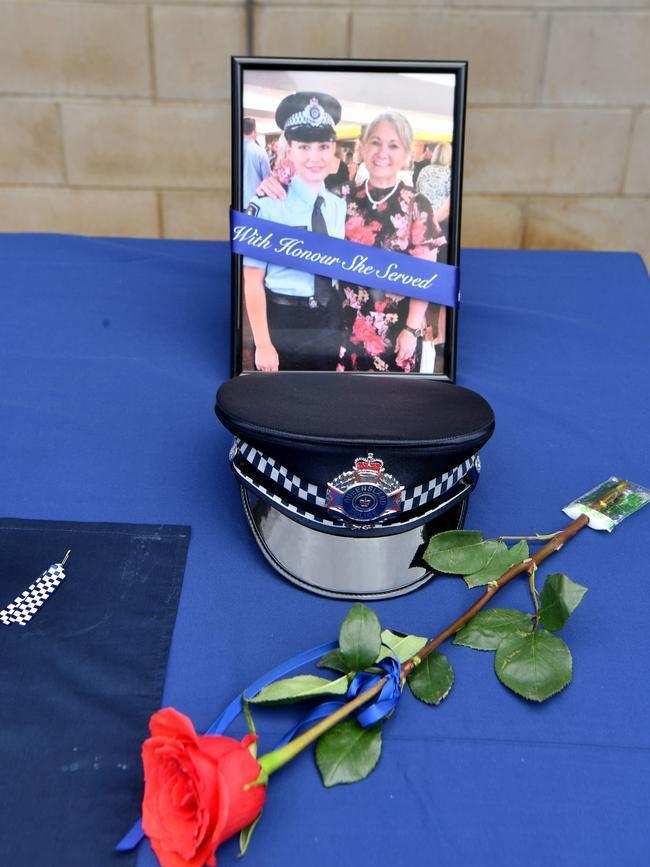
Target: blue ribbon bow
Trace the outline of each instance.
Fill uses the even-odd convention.
[[[401,680],[400,663],[394,657],[385,657],[376,666],[384,671],[387,679],[378,696],[368,705],[358,712],[357,720],[362,727],[366,728],[386,717],[396,709],[401,696]],[[351,683],[347,693],[348,700],[354,698],[379,681],[384,675],[366,672],[362,672],[357,674]]]
[[[361,672],[356,674],[349,686],[345,698],[327,701],[318,705],[283,737],[273,748],[278,749],[293,740],[300,732],[328,716],[386,677],[386,682],[379,693],[369,704],[364,706],[354,715],[361,726],[368,728],[394,711],[401,696],[400,663],[392,657],[386,657],[374,665],[381,672]]]

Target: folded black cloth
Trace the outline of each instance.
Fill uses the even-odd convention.
[[[138,748],[147,731],[148,718],[161,704],[167,660],[190,537],[190,527],[13,520],[0,520],[0,610],[13,600],[55,562],[61,562],[69,548],[65,579],[25,625],[0,623],[0,835],[4,862],[19,867],[34,864],[71,867],[135,864],[135,854],[117,855],[111,850],[135,818],[143,787]]]

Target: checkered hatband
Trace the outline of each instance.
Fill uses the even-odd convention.
[[[312,98],[309,103],[302,111],[292,114],[287,120],[285,124],[285,129],[292,129],[305,126],[312,127],[334,127],[335,123],[331,115],[325,111],[316,98]]]
[[[314,513],[321,510],[325,511],[331,500],[328,486],[305,481],[274,459],[236,437],[229,455],[232,467],[238,479],[257,494],[270,501],[282,511],[304,523],[319,525],[325,528],[350,527],[350,521],[326,512],[327,517]],[[411,524],[421,523],[440,509],[442,497],[468,475],[473,468],[478,475],[480,468],[478,455],[474,455],[461,464],[437,478],[404,490],[399,497],[399,525],[404,528]],[[373,523],[352,523],[358,529],[375,529],[383,520]],[[297,500],[316,508],[308,509],[297,504]],[[443,505],[448,506],[451,500]],[[423,508],[432,505],[430,509]]]

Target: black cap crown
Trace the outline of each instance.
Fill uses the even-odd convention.
[[[285,97],[278,106],[275,117],[277,125],[282,128],[288,141],[296,140],[308,142],[331,141],[336,141],[336,132],[334,128],[341,118],[341,104],[329,94],[317,92],[298,92]]]

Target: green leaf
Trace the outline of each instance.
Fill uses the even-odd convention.
[[[466,575],[464,579],[470,588],[484,585],[499,578],[512,566],[523,561],[529,557],[529,549],[526,541],[522,540],[509,549],[502,541],[494,543],[495,547],[491,554],[489,561],[479,571]]]
[[[347,676],[332,680],[311,675],[300,675],[295,677],[279,680],[262,689],[250,702],[259,705],[280,705],[303,701],[315,698],[336,695],[344,695],[347,691],[349,683]]]
[[[345,783],[352,783],[363,779],[369,775],[376,765],[380,757],[382,744],[381,733],[381,722],[364,729],[355,720],[345,720],[326,733],[318,740],[315,753],[316,761],[323,783],[327,787]]]
[[[248,727],[249,733],[255,736],[256,734],[256,730],[249,706],[249,702],[242,696],[242,705],[244,714]],[[255,759],[257,756],[257,752],[258,744],[257,740],[253,740],[248,746],[249,751]]]
[[[495,656],[495,671],[502,683],[516,693],[527,699],[540,702],[547,699],[567,686],[572,677],[572,659],[569,649],[560,638],[545,631],[536,631],[524,636],[519,635],[506,638],[500,643]]]
[[[397,659],[396,655],[393,651],[391,647],[386,644],[382,641],[379,653],[375,662],[376,663],[383,659],[387,657],[393,657]]]
[[[454,682],[454,675],[452,667],[446,657],[440,653],[432,653],[408,675],[407,681],[414,696],[418,699],[428,704],[438,704],[447,696]]]
[[[334,650],[324,655],[316,664],[316,668],[325,668],[347,673],[348,671],[348,667],[340,650]]]
[[[387,656],[391,656],[403,662],[415,653],[426,643],[427,639],[393,632],[385,629],[381,634],[381,643],[379,652],[372,664],[375,664]],[[334,650],[323,656],[316,664],[318,668],[326,668],[345,673],[350,671],[343,655],[340,650]]]
[[[466,575],[476,572],[484,567],[492,555],[496,542],[483,542],[482,533],[475,531],[448,531],[436,535],[431,538],[424,554],[424,559],[431,567],[440,572]]]
[[[401,664],[417,653],[427,642],[427,638],[418,636],[400,633],[386,629],[381,634],[382,643],[390,648]]]
[[[254,831],[263,814],[261,813],[248,825],[241,830],[240,835],[240,850],[237,856],[239,859],[245,855],[250,843]]]
[[[339,647],[344,659],[348,666],[348,671],[360,671],[371,665],[377,658],[381,645],[381,627],[376,614],[369,608],[359,603],[352,606],[348,612],[341,626],[339,634]]]
[[[463,627],[456,634],[453,644],[480,650],[496,650],[504,638],[527,633],[531,631],[531,615],[517,610],[495,608],[479,612]]]
[[[572,613],[581,601],[588,588],[578,584],[562,573],[555,573],[547,577],[540,595],[540,617],[542,625],[549,631],[554,632],[562,629]]]

